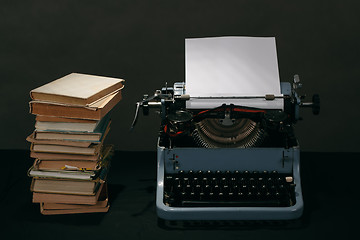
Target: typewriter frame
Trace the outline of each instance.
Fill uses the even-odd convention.
[[[287,220],[299,218],[303,212],[303,201],[300,176],[300,149],[297,140],[296,145],[288,148],[278,147],[230,148],[209,148],[187,147],[175,147],[169,148],[160,145],[160,137],[157,144],[157,177],[156,208],[158,217],[168,220]],[[274,170],[280,173],[287,173],[292,176],[295,186],[295,192],[296,202],[293,206],[285,207],[172,207],[165,205],[163,201],[164,195],[164,177],[165,173],[174,173],[181,170],[188,171],[206,170],[214,171],[218,170],[223,171],[229,170],[248,171],[270,171]],[[300,102],[299,98],[288,82],[281,82],[281,91],[284,96],[293,96],[296,101]],[[293,114],[298,118],[298,104],[294,104]],[[238,162],[233,160],[241,158]]]
[[[285,220],[298,218],[302,215],[303,209],[303,202],[300,177],[300,150],[298,146],[287,149],[283,148],[234,148],[230,149],[216,148],[212,149],[196,148],[167,148],[157,145],[157,178],[156,207],[158,217],[168,220]],[[237,170],[242,171],[246,170],[250,171],[275,170],[281,173],[289,173],[296,185],[295,190],[296,201],[295,205],[288,207],[170,207],[165,205],[163,201],[164,191],[164,179],[165,171],[174,172],[180,170],[204,170],[202,166],[207,161],[206,170]],[[247,161],[227,161],[233,165],[220,168],[225,153],[227,160],[239,156]],[[208,161],[209,157],[212,161]]]
[[[300,146],[294,134],[292,144],[285,146],[267,146],[236,148],[204,148],[192,146],[181,146],[164,144],[160,133],[157,144],[157,179],[156,202],[156,209],[158,217],[167,220],[286,220],[297,219],[302,215],[304,206],[301,187],[300,168]],[[177,207],[169,206],[164,203],[164,181],[165,173],[175,173],[181,170],[186,171],[218,171],[275,171],[288,174],[293,178],[295,202],[294,205],[286,207]],[[132,127],[135,125],[138,115],[139,108],[142,107],[145,115],[149,114],[149,108],[158,108],[162,121],[162,127],[166,126],[167,113],[166,104],[174,104],[186,101],[190,98],[186,93],[184,83],[175,83],[173,88],[167,86],[155,92],[154,96],[150,97],[145,94],[142,101],[137,103],[135,116]],[[288,115],[291,122],[290,127],[300,119],[299,112],[299,107],[310,107],[315,115],[319,114],[320,108],[320,99],[318,95],[313,95],[313,101],[309,103],[302,102],[303,96],[299,96],[296,90],[302,86],[299,79],[298,75],[295,75],[293,84],[286,82],[280,82],[281,92],[284,97],[284,110]],[[167,131],[162,130],[162,134]]]

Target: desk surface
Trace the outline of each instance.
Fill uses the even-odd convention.
[[[31,203],[30,180],[26,173],[33,161],[29,156],[29,151],[13,150],[0,150],[5,174],[1,184],[2,188],[1,197],[1,217],[7,222],[1,224],[1,229],[12,237],[21,237],[25,239],[60,239],[97,238],[110,239],[114,238],[123,239],[162,239],[171,236],[171,240],[180,239],[214,239],[230,237],[234,239],[246,238],[257,239],[295,239],[336,237],[343,238],[357,232],[357,222],[359,214],[358,205],[359,200],[358,187],[358,173],[360,169],[360,153],[315,153],[305,152],[301,153],[301,170],[305,209],[303,217],[297,221],[288,223],[276,222],[267,223],[261,222],[175,222],[169,223],[157,220],[155,209],[156,171],[156,152],[116,152],[108,178],[110,209],[108,213],[44,216],[40,214],[39,205]]]

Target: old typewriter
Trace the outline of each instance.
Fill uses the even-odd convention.
[[[136,103],[136,112],[132,127],[136,124],[140,107],[146,116],[151,108],[156,108],[161,118],[157,148],[157,182],[156,201],[157,213],[160,218],[170,220],[266,220],[295,219],[301,217],[303,210],[303,202],[299,169],[300,159],[300,148],[294,133],[293,125],[299,120],[299,107],[311,107],[314,114],[318,114],[320,109],[320,100],[318,95],[314,95],[311,102],[303,102],[303,98],[296,92],[302,85],[298,75],[295,75],[292,83],[288,82],[279,82],[281,94],[275,95],[269,94],[261,96],[237,96],[223,97],[215,96],[195,97],[187,93],[187,83],[179,82],[155,91],[153,96],[144,95],[143,100]]]

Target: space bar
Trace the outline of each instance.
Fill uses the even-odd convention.
[[[187,207],[279,207],[281,203],[277,200],[251,200],[231,201],[221,201],[217,200],[211,201],[204,201],[186,200],[181,201],[182,205],[182,206]]]

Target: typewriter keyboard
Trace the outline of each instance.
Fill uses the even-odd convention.
[[[289,174],[285,174],[274,171],[270,172],[228,171],[223,172],[219,171],[214,172],[208,171],[205,172],[201,171],[196,172],[190,171],[186,172],[180,171],[175,174],[165,174],[164,183],[164,202],[167,206],[178,207],[287,207],[295,204],[295,195],[293,179]]]

